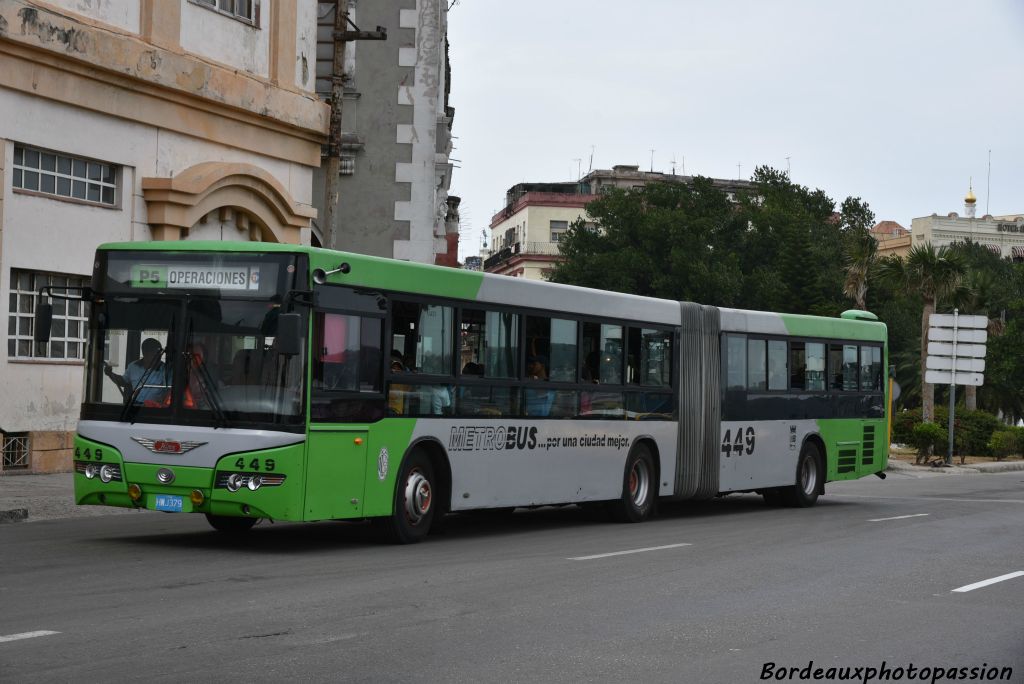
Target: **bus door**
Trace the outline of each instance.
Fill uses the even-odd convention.
[[[384,417],[386,405],[382,388],[383,357],[382,353],[384,313],[375,298],[355,293],[348,289],[325,286],[317,290],[319,306],[326,307],[337,301],[338,309],[314,311],[311,363],[310,430],[307,446],[307,465],[305,519],[352,518],[362,516],[366,472],[368,431],[369,425]]]

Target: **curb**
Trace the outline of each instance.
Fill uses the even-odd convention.
[[[21,509],[0,510],[0,524],[5,523],[11,523],[23,521],[28,518],[28,509],[20,508]]]

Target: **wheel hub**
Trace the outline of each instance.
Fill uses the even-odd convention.
[[[416,526],[429,513],[432,501],[432,491],[430,482],[420,471],[415,470],[410,473],[405,486],[405,513],[410,523]]]

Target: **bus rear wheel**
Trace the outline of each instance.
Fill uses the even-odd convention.
[[[436,492],[434,473],[430,461],[422,452],[414,451],[405,461],[397,479],[392,516],[380,519],[380,526],[386,538],[393,543],[401,544],[418,543],[429,533],[438,503],[435,496]]]
[[[618,521],[634,523],[645,521],[652,514],[657,491],[656,474],[653,457],[648,447],[642,443],[634,447],[626,461],[621,499],[611,504],[612,517]]]
[[[803,508],[810,507],[815,504],[819,496],[825,475],[821,455],[817,446],[811,442],[807,442],[801,451],[796,470],[795,485],[784,490],[784,500],[789,506]]]
[[[214,515],[207,513],[206,518],[209,524],[217,531],[224,534],[237,535],[247,533],[257,522],[257,518],[226,516]]]

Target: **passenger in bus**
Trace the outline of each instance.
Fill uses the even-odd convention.
[[[525,390],[525,411],[527,416],[549,416],[556,393],[549,389],[540,389],[530,388]],[[526,372],[528,380],[548,380],[546,361],[543,357],[533,356],[527,358]]]
[[[170,382],[170,369],[161,360],[163,349],[161,344],[156,338],[146,338],[141,344],[141,357],[128,364],[123,375],[116,374],[108,363],[104,366],[104,372],[118,387],[126,401],[132,397],[135,404],[139,404],[149,401],[158,401],[165,397],[169,390]],[[144,379],[144,386],[136,390]]]

